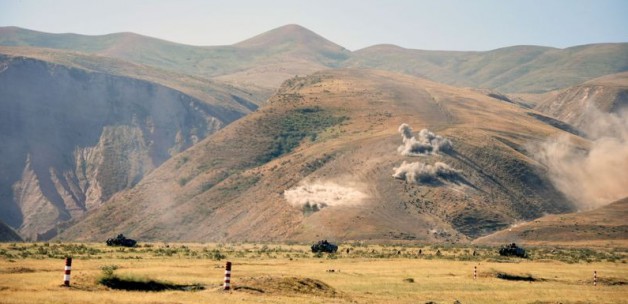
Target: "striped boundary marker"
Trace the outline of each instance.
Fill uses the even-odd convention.
[[[230,290],[231,268],[232,265],[231,262],[227,261],[226,264],[224,282],[224,290]]]
[[[70,286],[70,279],[71,271],[72,259],[71,257],[67,257],[65,260],[64,277],[64,286]]]
[[[593,282],[594,286],[597,286],[597,271],[594,271],[593,276]]]
[[[473,279],[476,280],[477,276],[477,266],[474,266],[473,275]]]

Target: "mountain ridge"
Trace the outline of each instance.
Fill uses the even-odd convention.
[[[0,28],[0,45],[23,44],[33,46],[62,48],[106,55],[130,61],[208,78],[216,78],[246,89],[258,92],[267,98],[281,82],[295,75],[303,75],[327,68],[345,67],[382,69],[424,77],[451,85],[480,87],[510,93],[541,93],[577,84],[604,75],[628,70],[628,43],[610,43],[575,46],[562,49],[542,46],[510,46],[488,51],[435,51],[376,45],[351,52],[302,26],[292,24],[277,28],[229,46],[191,46],[139,35],[133,37],[136,43],[112,45],[111,40],[121,39],[120,36],[87,36],[75,34],[58,39],[47,36],[65,34],[49,34],[16,28]],[[90,40],[94,40],[90,45],[85,42]]]

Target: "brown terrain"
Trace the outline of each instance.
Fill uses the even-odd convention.
[[[115,230],[145,239],[221,241],[226,240],[310,240],[316,238],[343,239],[446,241],[464,241],[508,226],[517,221],[536,218],[548,212],[561,213],[575,209],[548,181],[543,168],[526,153],[525,144],[542,141],[550,134],[564,132],[529,115],[530,110],[470,90],[453,87],[401,74],[372,70],[349,69],[327,71],[287,81],[266,106],[234,123],[165,163],[132,189],[121,193],[77,224],[62,233],[63,239],[98,240]],[[425,127],[451,140],[454,150],[424,156],[405,156],[396,151],[402,142],[398,127],[405,122],[417,131]],[[446,163],[460,172],[451,176],[433,175],[428,181],[414,182],[393,178],[393,170],[404,162]],[[286,139],[295,140],[293,148],[277,149],[291,145]]]
[[[580,230],[568,231],[581,217],[564,215],[565,221],[545,220],[546,214],[570,214],[582,207],[595,191],[576,197],[557,178],[555,168],[540,153],[550,138],[562,138],[576,152],[598,151],[599,133],[590,132],[592,106],[604,114],[619,115],[626,104],[628,43],[597,44],[561,49],[533,46],[514,46],[486,52],[423,51],[382,44],[352,52],[298,25],[287,25],[230,46],[188,46],[130,33],[95,36],[44,33],[12,27],[0,28],[0,139],[6,148],[0,151],[0,218],[27,240],[103,240],[120,232],[142,240],[187,241],[309,241],[316,239],[386,241],[467,242],[503,229],[504,236],[518,223],[546,222],[547,242],[569,242]],[[590,228],[591,242],[628,239],[624,228],[614,228],[612,237]],[[623,221],[625,213],[604,211],[625,208],[625,204],[615,203],[597,211],[610,222]],[[550,225],[561,231],[552,238]]]
[[[628,244],[628,224],[626,220],[628,216],[628,197],[597,209],[581,212],[545,216],[530,222],[521,223],[505,230],[477,239],[473,243],[482,244],[501,244],[515,242],[527,245],[549,245],[588,246],[594,245],[626,248]]]

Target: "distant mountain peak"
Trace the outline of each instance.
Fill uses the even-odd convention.
[[[271,30],[235,44],[235,46],[249,48],[255,48],[268,47],[281,44],[290,43],[312,47],[316,46],[317,48],[324,47],[332,47],[342,49],[344,48],[328,40],[314,32],[300,25],[294,24],[289,24]]]

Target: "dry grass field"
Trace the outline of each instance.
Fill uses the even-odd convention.
[[[458,303],[554,303],[628,303],[628,265],[628,251],[624,249],[533,248],[529,250],[530,259],[507,258],[499,257],[494,247],[433,246],[341,244],[338,254],[313,254],[306,245],[237,244],[143,244],[135,248],[108,247],[100,244],[40,243],[0,243],[0,303]],[[162,287],[175,290],[155,291],[117,290],[98,283],[104,278],[115,278],[121,288],[142,289]],[[73,256],[71,287],[63,287],[64,256]],[[231,291],[221,290],[226,260],[233,262]],[[598,272],[598,285],[593,287],[593,270]],[[473,278],[474,265],[478,270],[477,280]]]

